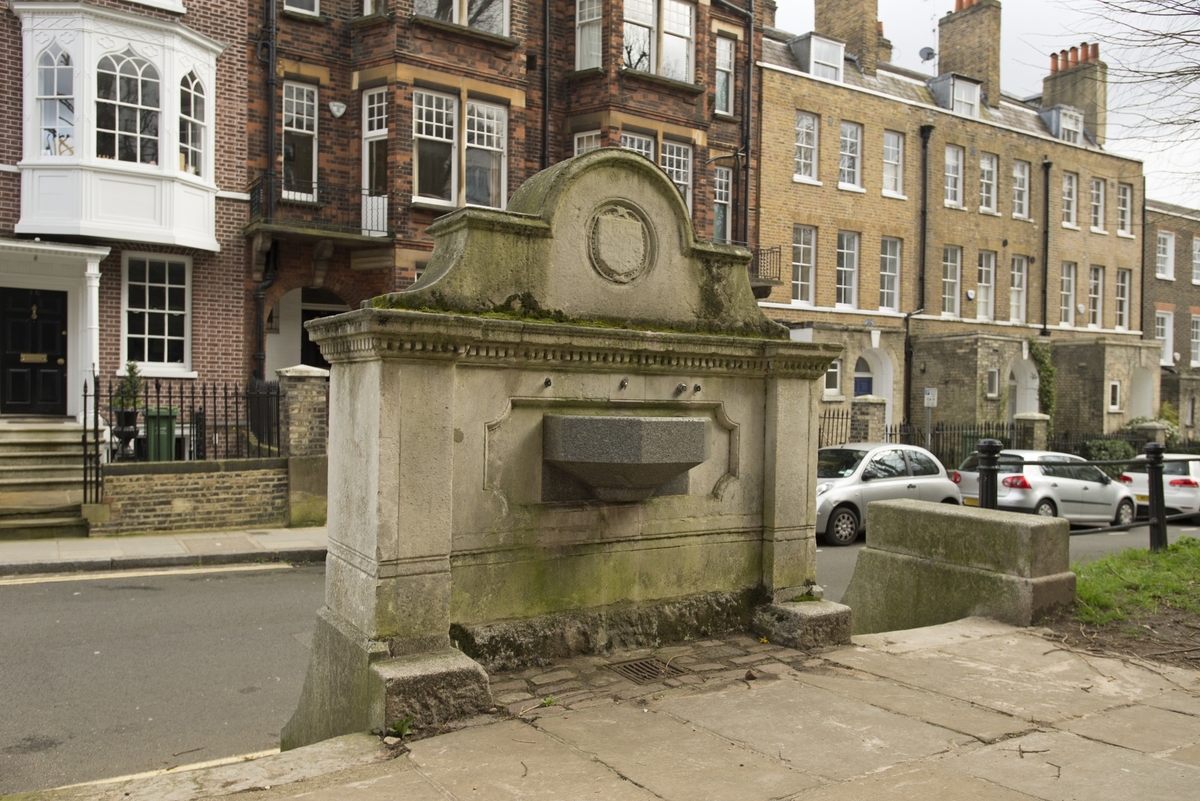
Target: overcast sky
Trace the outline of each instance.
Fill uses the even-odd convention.
[[[1080,10],[1086,4],[1077,0],[1002,0],[1001,85],[1006,93],[1020,97],[1041,93],[1041,79],[1049,72],[1050,54],[1084,41],[1097,41],[1098,21]],[[1123,127],[1120,115],[1121,89],[1109,85],[1109,124],[1107,149],[1117,154],[1143,159],[1149,198],[1200,209],[1200,149],[1193,145],[1166,146],[1137,138],[1136,133]],[[954,0],[878,0],[879,17],[892,44],[894,64],[935,75],[936,61],[921,63],[919,50],[938,47],[937,20],[954,9]],[[813,0],[778,0],[777,27],[799,34],[813,30]],[[1102,45],[1100,59],[1110,61]]]

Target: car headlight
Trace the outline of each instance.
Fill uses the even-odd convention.
[[[835,485],[831,482],[826,482],[818,484],[816,490],[816,494],[818,497],[832,489]]]

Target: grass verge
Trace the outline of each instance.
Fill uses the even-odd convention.
[[[1122,621],[1134,621],[1161,611],[1170,610],[1200,615],[1200,538],[1182,537],[1177,542],[1158,554],[1145,550],[1130,550],[1108,556],[1092,562],[1071,566],[1077,577],[1077,600],[1073,615],[1083,624],[1101,626]]]

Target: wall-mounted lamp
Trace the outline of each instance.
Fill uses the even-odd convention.
[[[346,104],[338,101],[331,101],[328,105],[331,115],[335,118],[341,118],[345,112],[347,108]]]

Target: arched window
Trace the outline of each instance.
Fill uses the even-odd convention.
[[[183,77],[180,87],[180,118],[179,122],[180,152],[180,170],[199,177],[203,174],[203,150],[205,117],[206,113],[204,87],[193,70]]]
[[[101,58],[97,68],[97,157],[153,165],[158,164],[159,148],[160,83],[158,70],[148,61],[134,54],[131,48],[122,53]]]
[[[854,397],[873,394],[873,374],[870,366],[866,359],[860,356],[856,361],[854,383]]]
[[[75,155],[74,131],[75,119],[74,111],[73,68],[70,57],[56,42],[40,55],[38,62],[38,75],[37,86],[42,155],[66,156]]]

